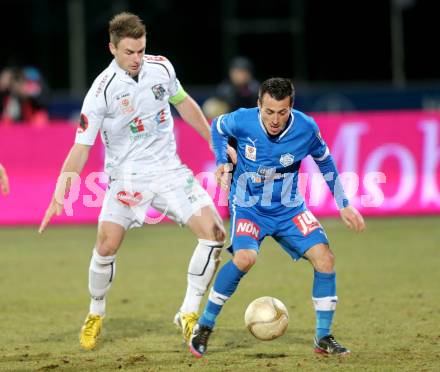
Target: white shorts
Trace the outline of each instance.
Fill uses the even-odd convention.
[[[128,179],[110,179],[98,221],[108,221],[116,223],[127,229],[141,226],[145,223],[150,224],[158,223],[166,216],[178,223],[183,225],[203,207],[209,206],[216,211],[213,201],[207,192],[194,177],[193,172],[183,165],[179,168],[153,177],[144,175],[133,176]],[[159,216],[151,217],[147,216],[147,210],[151,207],[160,212]]]

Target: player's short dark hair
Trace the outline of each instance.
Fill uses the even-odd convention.
[[[291,105],[293,106],[295,95],[295,90],[291,79],[275,77],[277,78],[271,78],[266,80],[260,85],[259,94],[259,99],[260,103],[265,93],[269,94],[273,98],[279,101],[283,100],[287,97],[290,97]]]
[[[109,28],[110,42],[115,46],[117,46],[121,39],[128,37],[134,39],[138,39],[146,35],[146,30],[145,26],[142,21],[137,15],[127,12],[123,12],[116,15],[110,20],[109,24]]]

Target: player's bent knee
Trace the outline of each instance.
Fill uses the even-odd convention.
[[[315,265],[315,270],[321,272],[326,273],[330,273],[334,271],[335,261],[335,257],[333,253],[328,249],[316,260],[314,267]]]
[[[119,247],[119,243],[115,241],[110,238],[106,238],[100,242],[97,242],[96,246],[96,250],[100,256],[111,256],[115,255]]]
[[[257,256],[257,252],[251,249],[244,249],[242,250],[238,250],[235,254],[233,260],[234,264],[236,265],[238,269],[244,272],[245,272],[249,271],[256,262]]]
[[[125,229],[121,225],[111,222],[105,221],[101,222],[98,228],[98,234],[97,241],[95,247],[99,255],[104,256],[111,256],[116,254],[123,240],[125,233]]]

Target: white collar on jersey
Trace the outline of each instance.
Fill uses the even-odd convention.
[[[121,68],[118,64],[114,58],[111,64],[112,68],[114,69],[120,79],[127,82],[135,82],[135,80],[130,76],[128,72]],[[138,75],[140,77],[142,77],[143,73],[145,70],[144,66],[146,65],[142,59],[142,65]]]
[[[291,111],[289,122],[287,125],[287,127],[280,136],[276,137],[275,138],[275,139],[279,140],[283,138],[291,128],[293,125],[294,119],[294,115]],[[261,117],[259,109],[258,111],[258,118],[260,125],[262,128],[265,134],[269,137],[274,137],[270,135],[269,135],[263,123]]]

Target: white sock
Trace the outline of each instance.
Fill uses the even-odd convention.
[[[105,296],[110,287],[115,274],[115,256],[101,256],[94,248],[89,269],[89,289],[91,297],[90,312],[92,314],[103,316],[105,315]]]
[[[218,267],[220,260],[220,254],[223,246],[223,242],[212,241],[203,239],[198,239],[198,244],[195,249],[189,264],[188,273],[188,281],[186,294],[182,305],[180,311],[185,313],[198,312],[202,299]]]

